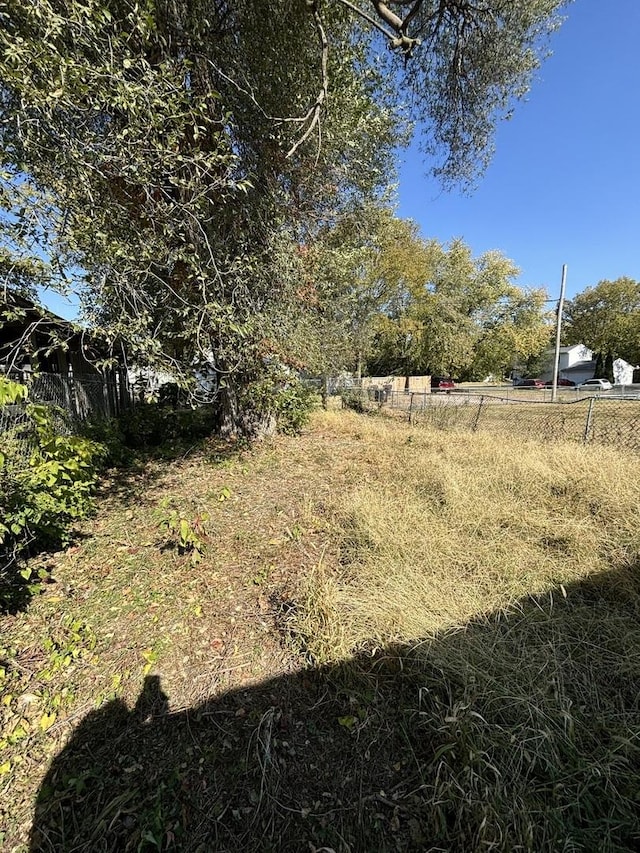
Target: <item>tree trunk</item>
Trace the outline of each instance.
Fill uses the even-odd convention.
[[[321,392],[321,396],[322,408],[327,411],[328,405],[328,375],[324,373],[322,377]]]
[[[613,362],[614,361],[613,354],[609,351],[605,357],[604,366],[604,374],[605,378],[609,380],[612,384],[614,383]]]
[[[253,441],[262,439],[275,433],[276,427],[276,418],[274,413],[270,411],[261,411],[246,404],[241,398],[240,389],[244,386],[233,381],[233,377],[227,376],[224,385],[219,388],[217,399],[218,406],[217,415],[217,431],[221,436],[229,438],[245,438]]]

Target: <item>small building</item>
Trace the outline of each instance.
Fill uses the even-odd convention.
[[[613,368],[614,384],[622,386],[630,385],[634,383],[634,374],[636,374],[637,368],[620,358],[613,360]]]
[[[113,416],[129,406],[131,401],[123,353],[119,351],[115,357],[106,345],[84,330],[19,294],[6,289],[0,296],[0,372],[29,386],[32,400],[57,404],[77,417],[84,418],[91,414]],[[108,360],[111,366],[105,367],[99,365]]]
[[[582,344],[576,344],[568,346],[561,347],[559,353],[559,378],[568,380],[579,385],[595,377],[598,363],[592,350]],[[630,385],[633,381],[634,367],[624,360],[619,358],[613,362],[614,385]],[[547,366],[541,377],[542,381],[550,381],[553,377],[553,361],[554,353],[552,349],[547,352]]]

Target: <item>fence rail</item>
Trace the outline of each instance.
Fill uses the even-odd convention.
[[[545,442],[566,441],[605,445],[640,451],[640,399],[636,396],[594,395],[552,403],[547,400],[453,391],[449,393],[396,392],[379,389],[351,389],[343,395],[343,403],[362,410],[383,408],[405,415],[411,423],[423,423],[437,428],[451,430],[486,431],[538,439]]]

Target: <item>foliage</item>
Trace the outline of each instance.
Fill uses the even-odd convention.
[[[279,432],[290,435],[298,435],[307,421],[317,402],[317,397],[314,390],[305,386],[300,380],[278,369],[272,369],[262,379],[246,386],[243,392],[243,401],[249,410],[258,412],[261,416],[260,421],[271,415]],[[256,432],[252,437],[261,437]]]
[[[306,321],[301,327],[304,333],[304,360],[308,368],[320,375],[335,374],[346,368],[355,370],[356,376],[360,377],[365,361],[372,353],[377,322],[381,312],[389,311],[409,293],[418,291],[424,284],[431,268],[432,246],[419,237],[417,224],[410,220],[398,218],[387,204],[371,203],[352,210],[337,223],[318,232],[314,242],[304,248],[304,268],[307,275],[308,308]]]
[[[64,289],[70,276],[82,293],[86,318],[115,350],[123,339],[138,363],[161,366],[197,397],[196,372],[207,363],[215,371],[219,428],[226,433],[260,430],[272,420],[273,407],[245,410],[253,398],[243,390],[262,379],[271,357],[291,361],[289,332],[307,306],[296,299],[303,273],[296,252],[320,230],[380,191],[395,175],[394,147],[406,140],[410,100],[415,115],[429,124],[432,142],[444,152],[443,176],[467,178],[489,149],[493,120],[508,108],[510,97],[524,95],[548,35],[557,25],[560,0],[522,0],[508,5],[494,0],[479,10],[469,4],[415,1],[403,22],[377,2],[370,15],[353,3],[250,0],[134,4],[128,0],[9,2],[0,14],[1,146],[0,201],[8,283],[23,258],[46,257],[50,282]],[[380,57],[376,40],[382,31],[408,62],[403,72],[393,56]]]
[[[211,516],[205,511],[198,512],[194,515],[190,515],[174,506],[172,499],[167,497],[160,502],[158,513],[158,526],[165,530],[171,542],[175,543],[180,554],[189,554],[191,565],[195,566],[201,561],[206,549],[207,525]]]
[[[454,0],[410,0],[400,3],[371,3],[384,25],[374,22],[384,34],[390,47],[404,56],[404,72],[399,77],[399,92],[411,96],[412,115],[424,128],[423,148],[435,161],[434,172],[447,183],[462,180],[468,184],[486,167],[493,151],[493,132],[497,120],[510,117],[514,101],[526,96],[533,75],[546,51],[547,38],[562,23],[558,12],[566,3],[561,0],[487,0],[481,4]]]
[[[608,357],[610,362],[619,357],[634,365],[640,363],[640,283],[626,276],[612,281],[604,280],[580,293],[572,300],[566,303],[563,333],[565,344],[582,343],[599,355],[603,361]]]
[[[41,219],[51,224],[40,236],[52,258],[87,270],[83,291],[87,319],[113,343],[121,336],[138,362],[163,366],[197,397],[194,373],[207,363],[216,374],[222,431],[251,430],[252,413],[241,411],[242,388],[261,378],[267,358],[277,346],[280,315],[295,307],[293,292],[296,270],[289,260],[312,211],[316,217],[339,208],[340,191],[348,189],[354,195],[370,190],[383,178],[383,155],[397,138],[390,110],[376,105],[369,91],[377,75],[357,76],[356,67],[367,55],[367,38],[356,43],[344,25],[346,12],[333,17],[331,33],[337,48],[329,68],[332,78],[332,113],[325,123],[322,149],[318,153],[309,145],[289,158],[285,156],[301,125],[269,117],[293,117],[315,86],[316,27],[304,4],[292,5],[283,21],[275,21],[267,3],[206,4],[206,11],[193,16],[187,2],[152,9],[113,2],[97,4],[89,11],[75,0],[60,4],[12,5],[9,11],[3,76],[4,148],[9,168],[5,177],[5,204],[14,219],[32,197],[40,199]],[[357,133],[359,150],[343,145]],[[21,122],[25,110],[38,120]]]
[[[521,289],[511,281],[519,273],[514,264],[498,252],[488,252],[474,259],[469,248],[459,238],[446,247],[434,240],[424,243],[422,267],[412,279],[406,279],[379,319],[375,352],[370,361],[370,369],[377,374],[429,373],[467,378],[482,378],[491,372],[500,375],[509,370],[516,359],[528,357],[541,351],[548,342],[548,326],[544,309],[545,291]]]
[[[214,429],[214,408],[210,405],[205,405],[192,409],[172,409],[157,403],[139,403],[135,407],[121,415],[117,422],[117,427],[125,446],[133,450],[144,450],[184,442],[194,443],[211,435]]]
[[[288,382],[275,396],[275,409],[278,432],[289,435],[300,435],[303,426],[307,423],[312,412],[317,407],[317,395],[314,389],[308,387],[298,380]]]
[[[67,429],[62,413],[52,407],[27,403],[24,410],[25,419],[18,428],[3,434],[3,453],[0,457],[0,548],[5,571],[15,564],[17,558],[33,546],[52,546],[68,541],[69,527],[77,520],[87,515],[92,509],[91,491],[96,481],[96,466],[105,449],[99,443],[62,431]],[[27,400],[27,388],[0,377],[0,402]],[[31,572],[27,567],[24,576],[28,581]],[[30,450],[24,455],[25,442]]]

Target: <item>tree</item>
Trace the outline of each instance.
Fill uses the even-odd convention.
[[[446,247],[435,241],[427,242],[429,260],[418,287],[414,287],[400,309],[392,312],[382,321],[379,339],[383,365],[392,373],[394,363],[403,365],[403,372],[456,375],[461,378],[481,378],[490,373],[504,374],[518,357],[526,358],[542,349],[548,340],[548,327],[543,310],[545,295],[541,290],[522,290],[511,281],[519,273],[512,261],[494,250],[474,259],[468,246],[459,238]]]
[[[600,372],[607,372],[613,380],[612,365],[615,358],[622,358],[634,365],[640,363],[640,283],[628,277],[623,277],[613,281],[603,280],[593,287],[588,288],[566,303],[563,330],[564,343],[569,344],[583,343],[595,352],[601,363]]]
[[[332,361],[333,369],[351,369],[360,377],[366,359],[370,353],[380,312],[407,298],[406,294],[421,286],[429,269],[429,248],[419,236],[417,225],[410,220],[398,218],[390,207],[376,203],[356,206],[338,222],[320,232],[312,245],[308,247],[309,273],[314,284],[317,308],[317,319],[311,318],[311,326],[315,325],[317,345],[323,364],[322,372],[327,366],[327,359]],[[310,328],[304,345],[308,352],[308,341],[315,338]]]
[[[414,117],[425,129],[424,145],[426,152],[437,160],[434,170],[446,182],[462,180],[469,182],[488,164],[493,150],[492,141],[496,119],[510,116],[513,100],[524,97],[529,89],[532,77],[546,51],[547,38],[561,24],[560,9],[567,4],[564,0],[394,0],[386,3],[382,0],[337,0],[324,6],[330,10],[339,4],[353,11],[376,28],[390,49],[404,58],[404,70],[399,72],[397,64],[391,63],[401,91],[410,103]]]
[[[431,143],[443,151],[442,177],[471,177],[471,163],[483,163],[490,146],[490,128],[511,97],[522,95],[541,54],[544,38],[557,24],[558,0],[491,1],[481,5],[449,0],[392,4],[402,16],[376,0],[366,7],[342,0],[235,0],[143,0],[41,0],[33,4],[8,0],[0,14],[0,144],[3,156],[0,193],[4,234],[20,232],[10,246],[51,259],[50,274],[63,285],[65,277],[84,269],[83,294],[86,318],[114,343],[123,338],[136,360],[166,366],[195,392],[195,372],[209,364],[215,373],[221,428],[228,432],[257,432],[270,418],[251,387],[289,357],[287,334],[301,305],[296,298],[304,272],[298,250],[393,178],[395,145],[405,137],[407,118],[393,89],[413,98],[413,113],[428,122]],[[380,37],[404,54],[404,70],[377,56]]]

